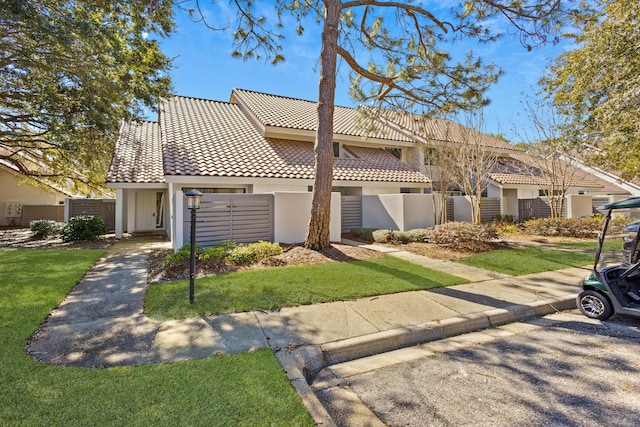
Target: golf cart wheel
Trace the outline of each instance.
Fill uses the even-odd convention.
[[[607,297],[600,293],[592,290],[585,290],[578,295],[577,300],[577,306],[579,309],[585,316],[601,320],[605,320],[613,315],[613,309],[611,304]]]

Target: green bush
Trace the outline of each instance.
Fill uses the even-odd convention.
[[[212,247],[207,248],[203,249],[201,254],[199,254],[198,259],[207,265],[214,265],[219,264],[225,262],[230,253],[237,247],[236,243],[232,241],[228,241],[219,243]]]
[[[78,241],[93,240],[102,235],[107,233],[106,225],[102,217],[97,216],[81,215],[70,219],[66,226],[64,226],[60,234],[64,242]]]
[[[273,243],[262,241],[245,245],[240,245],[230,241],[217,244],[213,247],[205,248],[198,244],[195,245],[195,253],[196,261],[207,266],[213,266],[227,263],[238,266],[252,264],[270,256],[278,255],[282,253],[282,249],[278,243]],[[163,265],[169,268],[177,267],[181,265],[185,265],[190,262],[190,243],[183,246],[174,253],[167,256],[163,261]]]
[[[268,257],[278,255],[282,253],[282,249],[278,243],[273,243],[262,241],[245,245],[241,245],[237,246],[230,251],[226,258],[227,261],[238,266],[251,264]]]
[[[51,220],[35,220],[30,222],[30,229],[33,233],[33,237],[38,238],[42,238],[59,235],[65,224],[63,223]]]
[[[191,253],[190,244],[186,244],[181,247],[174,253],[168,255],[163,261],[163,265],[168,266],[173,266],[173,265],[186,263],[190,261],[190,255]],[[195,249],[196,257],[203,253],[203,246],[196,244]]]
[[[477,252],[485,250],[489,248],[494,240],[498,238],[497,232],[493,227],[481,224],[476,224],[465,222],[448,222],[448,223],[437,225],[433,231],[433,241],[437,244],[447,245],[453,249]]]

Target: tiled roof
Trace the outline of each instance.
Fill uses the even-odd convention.
[[[262,125],[272,127],[313,131],[318,130],[317,102],[250,91],[241,89],[234,89],[232,97],[240,100],[251,112]],[[401,133],[367,117],[363,114],[359,114],[358,109],[336,106],[334,110],[334,135],[340,135],[408,142],[413,141]]]
[[[236,104],[176,96],[163,100],[161,107],[161,118],[160,123],[164,148],[164,169],[166,175],[181,175],[312,179],[314,175],[314,161],[313,144],[309,142],[264,138]],[[356,159],[334,159],[334,179],[352,181],[378,181],[428,183],[428,178],[405,165],[382,149],[349,147]]]
[[[544,186],[549,184],[549,179],[553,176],[550,174],[545,176],[541,168],[536,164],[535,160],[525,153],[512,153],[510,157],[506,158],[500,158],[496,164],[494,165],[490,174],[490,178],[501,184],[522,185],[533,185]],[[569,181],[564,183],[575,187],[592,188],[596,188],[600,189],[604,186],[596,180],[593,176],[585,174],[581,170],[576,169]],[[566,165],[564,170],[570,170],[570,166]],[[563,184],[561,181],[557,184]]]
[[[515,151],[521,151],[520,149],[499,138],[476,131],[470,128],[453,122],[449,120],[433,118],[428,118],[415,114],[381,110],[380,116],[389,123],[394,124],[400,128],[405,130],[412,134],[417,135],[429,140],[433,140],[448,143],[478,143],[490,147],[504,150]]]
[[[162,151],[158,123],[148,121],[133,121],[124,123],[121,127],[119,137],[115,147],[113,158],[107,176],[107,183],[165,183],[162,162]]]

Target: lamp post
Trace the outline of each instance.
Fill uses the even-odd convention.
[[[189,300],[190,304],[194,304],[194,292],[195,270],[195,255],[196,223],[196,210],[200,208],[200,204],[202,193],[194,189],[184,192],[187,200],[187,208],[191,211],[190,232],[190,277]]]

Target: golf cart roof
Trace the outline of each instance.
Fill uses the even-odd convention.
[[[632,197],[627,199],[607,204],[596,209],[602,211],[614,210],[619,209],[636,208],[640,208],[640,197]]]

